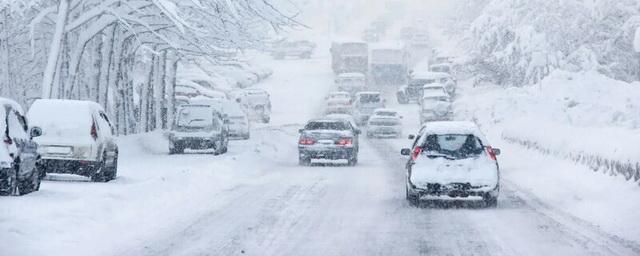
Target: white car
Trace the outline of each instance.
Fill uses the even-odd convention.
[[[270,96],[268,92],[261,89],[253,88],[251,89],[244,89],[237,91],[231,93],[233,98],[236,102],[242,106],[245,112],[251,121],[259,121],[263,123],[269,123],[271,118],[271,105]]]
[[[360,92],[356,94],[352,105],[353,107],[353,115],[357,122],[361,125],[366,124],[369,118],[373,114],[375,110],[380,108],[384,108],[385,103],[380,92]]]
[[[449,95],[443,92],[439,91],[435,91],[433,92],[425,92],[422,99],[420,103],[420,121],[422,125],[427,122],[438,121],[447,121],[451,119],[453,115],[452,104]]]
[[[358,92],[365,90],[366,86],[366,76],[361,73],[342,73],[336,78],[335,82],[338,88],[338,90],[347,92],[352,95]]]
[[[401,154],[410,157],[406,166],[407,171],[406,188],[406,199],[413,205],[418,205],[421,199],[436,200],[474,199],[481,200],[489,207],[496,207],[500,189],[500,174],[497,160],[500,150],[492,147],[474,122],[433,122],[425,125],[414,139],[413,148],[407,148],[402,150]]]
[[[348,99],[338,99],[337,98],[333,99],[327,100],[326,104],[325,114],[350,114],[352,110],[351,107],[351,101]]]
[[[368,120],[367,127],[367,138],[380,137],[388,137],[399,138],[402,134],[402,126],[401,119],[397,117],[387,117],[377,115],[379,116],[373,116]]]
[[[40,99],[34,102],[30,108],[27,116],[33,126],[40,127],[42,131],[42,136],[33,139],[39,144],[39,150],[42,160],[42,166],[47,173],[62,173],[73,174],[90,177],[92,181],[105,182],[115,179],[117,174],[118,151],[113,128],[106,114],[100,105],[94,102],[70,100]]]

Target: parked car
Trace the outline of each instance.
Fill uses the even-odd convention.
[[[4,98],[0,98],[0,104],[2,107],[0,122],[0,127],[3,131],[3,141],[0,147],[0,195],[22,195],[39,190],[41,179],[39,164],[40,156],[37,151],[38,145],[33,139],[41,135],[42,131],[39,127],[28,128],[28,124],[21,106],[12,100]]]
[[[343,73],[338,75],[335,81],[339,91],[347,92],[353,95],[358,92],[365,90],[367,84],[365,75],[361,73]]]
[[[427,122],[438,121],[447,121],[452,119],[453,113],[451,101],[449,95],[443,92],[435,91],[431,92],[425,92],[422,100],[420,106],[420,119],[422,125]]]
[[[263,123],[270,123],[271,105],[270,96],[268,92],[264,90],[260,89],[244,89],[233,93],[235,98],[236,102],[240,104],[243,108],[247,114],[250,120],[255,121],[259,121]]]
[[[113,127],[102,107],[97,103],[89,101],[45,99],[35,100],[30,108],[27,117],[33,125],[42,129],[42,136],[33,139],[39,144],[39,152],[41,156],[42,168],[47,173],[59,173],[72,174],[90,177],[93,182],[107,182],[116,178],[118,165],[118,150]]]
[[[402,133],[402,126],[401,119],[397,117],[390,116],[386,116],[374,115],[368,120],[367,127],[367,138],[380,137],[388,137],[399,138]]]
[[[225,120],[229,130],[229,135],[231,139],[239,139],[248,140],[250,137],[250,123],[248,118],[246,114],[241,107],[237,103],[233,102],[226,102],[223,108],[223,111],[227,118]]]
[[[215,155],[226,153],[228,149],[229,137],[229,130],[225,123],[223,114],[217,110],[215,106],[204,104],[186,104],[178,107],[176,111],[176,119],[169,133],[169,150],[170,154],[183,154],[185,149],[194,149],[198,150],[209,149],[213,149]]]
[[[304,59],[310,59],[316,46],[314,43],[307,41],[286,41],[284,42],[277,43],[271,51],[271,55],[272,55],[274,59],[283,59],[288,56],[297,57]]]
[[[455,95],[456,85],[456,80],[450,75],[445,73],[425,72],[412,72],[409,80],[408,84],[399,88],[397,92],[397,99],[398,103],[403,104],[407,104],[413,102],[419,102],[423,95],[424,86],[427,85],[438,83],[445,85],[446,92],[451,96]]]
[[[488,207],[497,207],[500,185],[500,175],[497,157],[500,153],[499,149],[493,148],[475,124],[471,122],[434,122],[426,125],[415,139],[413,148],[402,149],[402,155],[410,156],[407,164],[406,199],[413,205],[417,205],[423,198],[439,200],[460,199],[482,199]]]
[[[357,164],[358,160],[358,153],[359,149],[357,137],[360,131],[351,126],[349,122],[344,120],[328,119],[310,120],[301,131],[298,144],[299,154],[299,164],[306,166],[311,164],[312,159],[347,160],[349,166],[353,166]]]
[[[345,99],[349,101],[351,101],[351,96],[348,92],[342,91],[333,91],[335,92],[330,92],[326,98],[325,98],[327,101],[335,99]]]
[[[359,125],[365,125],[370,117],[376,109],[384,108],[385,104],[380,92],[361,92],[356,94],[353,104],[353,115]]]

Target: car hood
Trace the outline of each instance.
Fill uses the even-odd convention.
[[[429,158],[425,156],[420,156],[411,170],[411,182],[417,186],[425,186],[429,183],[436,183],[444,185],[454,183],[468,183],[472,186],[486,186],[493,187],[498,184],[499,174],[498,168],[496,163],[483,154],[475,158],[471,158],[451,160],[444,158]]]

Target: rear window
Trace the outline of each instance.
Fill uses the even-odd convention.
[[[364,94],[360,96],[360,103],[365,103],[363,104],[372,103],[377,103],[381,101],[381,96],[378,94]]]
[[[396,114],[395,112],[385,111],[381,111],[374,113],[379,116],[393,117],[397,115]]]
[[[441,135],[429,135],[426,137],[422,146],[423,152],[426,156],[446,156],[446,157],[458,159],[474,157],[483,153],[484,149],[481,141],[475,136],[471,134],[443,134]]]
[[[209,128],[213,128],[214,124],[213,117],[213,109],[208,106],[187,106],[182,108],[178,110],[177,126],[187,128],[198,128],[202,129]]]
[[[399,124],[398,120],[392,119],[379,119],[375,120],[371,120],[369,123],[370,125],[379,126],[395,126],[399,125]]]
[[[57,134],[61,136],[83,134],[89,135],[89,130],[93,121],[92,112],[88,104],[72,102],[67,102],[60,100],[62,101],[36,101],[31,107],[27,115],[31,125],[34,126],[41,127],[45,135]]]
[[[305,127],[305,130],[350,130],[351,128],[348,123],[344,122],[337,121],[335,122],[312,122],[308,123]]]

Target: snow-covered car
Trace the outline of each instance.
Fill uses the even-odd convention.
[[[224,121],[224,116],[214,106],[206,104],[189,104],[179,106],[176,111],[176,119],[168,135],[169,143],[169,150],[170,154],[183,154],[185,149],[193,149],[198,150],[209,149],[213,149],[215,155],[226,153],[228,148],[229,138],[228,128]]]
[[[39,144],[39,152],[43,170],[47,173],[59,173],[72,174],[90,177],[93,182],[107,182],[116,178],[118,163],[118,147],[114,133],[114,129],[102,107],[97,103],[89,101],[45,99],[35,100],[29,110],[27,116],[32,125],[42,128],[42,136],[33,139]]]
[[[413,148],[402,149],[402,155],[410,157],[407,164],[406,198],[411,204],[416,205],[423,199],[434,200],[476,199],[484,201],[489,208],[497,206],[500,187],[500,175],[497,157],[500,153],[499,149],[493,148],[474,122],[434,122],[426,125],[415,139]]]
[[[419,104],[419,100],[422,98],[425,85],[438,84],[444,85],[445,90],[451,97],[455,94],[457,81],[450,75],[445,73],[431,72],[412,72],[408,84],[399,88],[397,92],[397,97],[398,103],[403,104],[407,104],[411,102],[417,101]]]
[[[351,105],[351,101],[348,99],[331,99],[326,101],[325,114],[350,114],[352,110]]]
[[[376,117],[385,118],[394,118],[401,119],[403,118],[399,112],[397,110],[393,109],[383,108],[379,108],[381,109],[375,109],[371,117],[372,118]]]
[[[367,84],[365,75],[361,73],[343,73],[338,75],[335,81],[339,91],[347,92],[353,95],[358,92],[365,90]]]
[[[240,104],[251,121],[259,121],[263,123],[269,123],[271,116],[271,105],[270,96],[268,92],[262,89],[253,88],[251,89],[245,89],[235,92],[233,98],[235,98],[235,101]]]
[[[373,114],[376,109],[384,108],[385,103],[380,92],[360,92],[355,95],[352,106],[353,106],[353,115],[359,125],[364,125],[368,121],[369,117]]]
[[[302,59],[310,59],[317,44],[307,41],[302,41],[286,41],[275,45],[271,51],[271,55],[272,55],[274,59],[283,59],[288,56],[301,58]]]
[[[335,92],[330,92],[325,99],[328,101],[330,100],[337,99],[345,99],[351,101],[351,96],[348,92],[340,91],[333,91]]]
[[[353,166],[357,164],[358,160],[358,153],[359,149],[357,137],[360,131],[356,129],[346,120],[328,119],[310,120],[303,129],[300,129],[300,135],[298,143],[299,155],[299,164],[306,166],[311,164],[312,159],[343,160],[347,160],[349,166]]]
[[[33,139],[41,135],[42,131],[39,127],[28,128],[28,124],[21,106],[13,100],[4,98],[0,98],[0,105],[2,109],[0,120],[0,128],[3,132],[3,141],[0,147],[0,195],[22,195],[39,190],[41,179],[38,161],[40,157],[37,151],[38,145]]]
[[[440,121],[447,121],[451,120],[453,114],[451,101],[449,95],[443,92],[435,91],[431,92],[425,92],[422,100],[420,106],[420,120],[422,124],[427,122]]]
[[[441,63],[439,64],[434,64],[429,66],[429,71],[431,72],[444,73],[451,74],[451,65],[447,63]]]
[[[229,132],[229,137],[232,139],[241,139],[246,140],[250,138],[250,123],[248,118],[246,114],[239,104],[229,101],[224,104],[223,108],[223,112],[226,116],[225,123],[227,124]]]
[[[384,116],[376,115],[378,116],[373,116],[368,120],[367,127],[367,138],[380,137],[392,137],[397,138],[402,135],[402,123],[400,118],[392,116]]]

